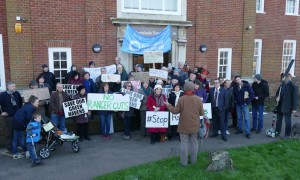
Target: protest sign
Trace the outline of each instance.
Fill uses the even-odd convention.
[[[77,88],[78,86],[79,88],[79,85],[69,84],[63,84],[63,91],[67,93],[70,98],[73,99],[73,96],[77,94],[78,93]]]
[[[24,99],[25,102],[28,102],[29,97],[32,95],[36,96],[39,100],[43,100],[50,99],[50,93],[48,88],[36,88],[38,89],[33,89],[19,90],[19,91],[21,95]]]
[[[141,101],[142,100],[144,95],[138,93],[133,91],[130,91],[126,89],[125,89],[122,91],[126,93],[124,94],[128,94],[130,97],[130,102],[129,106],[136,109],[140,109]]]
[[[170,93],[172,92],[172,88],[162,88],[162,95],[163,93],[166,97],[167,98],[168,98]]]
[[[144,63],[146,64],[159,63],[163,63],[163,52],[161,51],[148,51],[144,52]]]
[[[124,92],[124,88],[122,87],[124,87],[124,83],[126,82],[130,82],[133,86],[134,91],[133,89],[133,91],[138,92],[138,91],[141,87],[141,81],[122,81],[121,84],[121,88],[122,86],[121,91]]]
[[[63,103],[64,113],[65,111],[65,116],[66,118],[76,116],[87,113],[88,111],[87,105],[86,103],[86,99],[84,98],[80,98],[82,99],[71,100],[73,101],[68,101]]]
[[[87,94],[88,100],[88,109],[91,110],[97,110],[116,111],[129,111],[129,95],[115,94],[103,94],[93,93],[89,93]]]
[[[148,81],[150,79],[149,74],[148,72],[131,72],[131,74],[134,78],[134,80],[141,81],[145,80]]]
[[[169,112],[165,111],[157,111],[159,112],[151,111],[146,111],[146,128],[168,128],[169,114]]]
[[[101,81],[104,82],[120,82],[121,78],[120,79],[120,74],[102,74],[101,77]]]
[[[168,71],[155,69],[149,69],[149,76],[152,77],[158,78],[162,79],[167,80],[168,76]]]
[[[173,125],[178,125],[179,121],[180,114],[176,114],[170,113],[170,123],[171,127]]]
[[[96,82],[96,78],[101,75],[101,68],[103,67],[91,68],[84,67],[83,70],[85,72],[89,72],[90,74],[90,78],[94,80],[94,82]],[[113,65],[107,66],[105,66],[107,73],[108,74],[114,74],[116,71],[116,66],[114,63]]]

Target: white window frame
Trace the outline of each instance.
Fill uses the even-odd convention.
[[[139,8],[137,9],[125,9],[124,4],[125,6],[124,0],[121,1],[122,12],[130,13],[134,13],[151,14],[157,14],[174,15],[181,15],[181,6],[182,0],[177,0],[177,7],[178,11],[174,12],[176,11],[165,11],[164,5],[164,3],[165,5],[164,0],[162,0],[163,5],[163,9],[162,11],[148,10],[143,10],[141,7],[141,1],[143,0],[139,0]]]
[[[67,70],[67,72],[69,72],[72,65],[72,57],[71,48],[60,48],[54,47],[56,48],[48,48],[48,52],[49,66],[49,71],[54,73],[55,70]],[[54,63],[53,52],[66,52],[67,56],[67,68],[63,68],[57,69],[54,68]],[[61,80],[59,81],[57,82],[62,82],[63,79],[59,77],[56,77],[56,80]]]
[[[295,2],[294,13],[291,13],[287,12],[288,6],[288,1],[290,0],[286,0],[285,13],[285,15],[299,16],[299,0],[295,0]]]
[[[254,62],[254,58],[257,57],[256,67],[255,74],[254,72],[253,75],[258,74],[262,73],[261,72],[261,62],[262,46],[262,39],[255,39],[254,42],[255,43],[254,46],[254,51],[253,64]],[[255,54],[256,51],[255,50],[256,48],[258,49],[257,52],[257,54]],[[258,43],[258,47],[256,47],[256,46],[257,42]],[[254,68],[254,66],[252,71],[253,72]]]
[[[218,51],[218,71],[217,75],[219,78],[219,73],[220,73],[219,69],[220,65],[220,56],[221,52],[228,52],[228,59],[227,66],[228,64],[227,68],[228,67],[226,70],[226,77],[223,78],[228,79],[230,80],[231,78],[231,74],[232,58],[232,48],[219,48]]]
[[[296,49],[297,41],[295,40],[284,40],[283,44],[282,61],[282,66],[281,71],[284,73],[291,59],[295,59],[296,53]],[[291,54],[287,54],[287,51],[285,49],[285,44],[288,43],[292,43],[292,47],[293,51]],[[296,60],[293,65],[290,70],[290,74],[291,73],[293,77],[294,75],[295,66]],[[290,57],[288,59],[290,60],[286,61],[285,62],[286,56]]]
[[[259,10],[257,9],[258,3],[257,1],[258,1],[259,0],[257,0],[256,1],[256,13],[265,13],[264,10],[264,0],[260,0],[259,1],[261,1],[259,6]]]
[[[6,91],[6,87],[5,72],[4,57],[3,45],[3,41],[2,34],[0,34],[0,79],[1,77],[0,89],[4,91],[5,89]]]

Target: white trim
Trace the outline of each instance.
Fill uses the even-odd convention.
[[[264,0],[261,0],[260,8],[259,12],[256,8],[256,13],[265,13],[264,10]],[[256,2],[256,7],[257,5],[257,0]]]
[[[284,54],[285,56],[284,52],[285,54],[284,49],[285,43],[292,43],[292,47],[293,51],[291,55],[290,54],[291,58],[291,59],[289,60],[294,59],[296,60],[295,55],[296,57],[296,49],[297,41],[295,40],[284,40],[283,43],[282,59],[282,66],[281,70],[284,72],[286,69],[288,65],[288,63],[285,68],[284,66]],[[290,72],[292,75],[293,77],[294,75],[294,73],[296,61],[295,61],[292,67],[291,68]]]
[[[259,74],[261,74],[261,62],[262,46],[262,39],[255,39],[254,42],[255,43],[254,46],[254,56],[256,55],[258,58],[256,64],[256,70],[255,74],[252,75]],[[255,54],[255,44],[258,43],[259,43],[258,48],[258,54]]]
[[[3,41],[2,34],[0,34],[0,79],[1,77],[0,89],[5,90],[6,90],[5,72],[4,57],[3,45]]]
[[[286,0],[285,11],[285,15],[298,16],[299,16],[299,0],[295,0],[295,4],[294,11],[296,12],[292,13],[288,13],[287,11],[287,7],[288,3],[287,5],[288,0]]]
[[[228,79],[230,80],[231,78],[231,74],[232,58],[232,48],[218,48],[218,64],[217,68],[218,68],[217,72],[217,76],[219,76],[220,71],[219,73],[220,59],[220,53],[223,52],[227,52],[228,54],[228,59],[226,73],[226,77],[223,78]]]
[[[48,48],[48,55],[49,67],[49,71],[54,73],[54,70],[67,70],[67,72],[69,72],[72,65],[72,57],[71,48],[64,48],[60,47],[58,48],[54,47],[56,48]],[[67,60],[67,68],[63,68],[55,69],[54,67],[53,52],[66,52],[67,57],[66,62]],[[56,77],[56,79],[60,79],[60,77]]]
[[[182,10],[181,9],[181,0],[177,0],[177,9],[176,13],[175,11],[165,11],[164,8],[165,10],[164,6],[164,2],[166,1],[162,0],[163,5],[162,3],[162,7],[164,9],[162,11],[148,10],[142,10],[141,5],[141,1],[143,0],[139,0],[139,8],[137,9],[125,9],[124,6],[124,0],[122,0],[121,3],[122,12],[129,13],[133,13],[150,14],[156,14],[173,15],[181,15]]]

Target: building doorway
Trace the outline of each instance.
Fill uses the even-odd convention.
[[[2,34],[0,34],[0,90],[4,90],[5,92],[6,88],[5,75],[4,60],[3,41]]]
[[[133,54],[133,67],[132,67],[134,70],[134,66],[137,64],[139,64],[143,65],[144,71],[147,72],[148,72],[150,68],[161,69],[164,65],[164,67],[168,67],[168,63],[171,63],[172,57],[171,51],[164,53],[163,54],[163,63],[156,63],[154,68],[153,65],[154,64],[144,64],[144,56],[142,55],[137,54]]]

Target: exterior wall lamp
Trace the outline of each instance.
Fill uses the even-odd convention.
[[[92,47],[93,52],[95,53],[99,53],[102,49],[101,45],[97,44],[94,44]]]
[[[199,48],[200,52],[202,52],[203,53],[207,51],[207,46],[203,44],[202,45],[201,44]]]

